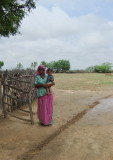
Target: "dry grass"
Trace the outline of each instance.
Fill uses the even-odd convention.
[[[58,89],[69,90],[110,90],[112,89],[113,91],[113,76],[111,73],[110,75],[108,74],[89,73],[78,73],[76,74],[54,74],[55,78],[56,85],[54,86]]]

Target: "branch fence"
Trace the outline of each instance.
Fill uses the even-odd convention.
[[[5,118],[9,115],[15,118],[19,118],[18,119],[30,122],[32,124],[34,124],[33,116],[32,107],[31,105],[34,100],[36,97],[36,92],[34,88],[34,72],[28,73],[24,71],[22,72],[10,72],[6,71],[0,73],[0,114],[4,115],[4,119]],[[28,113],[30,117],[29,119],[23,118],[25,117],[15,115],[15,112],[12,111],[17,110],[18,110],[22,112]],[[27,110],[22,107],[24,105],[28,106],[27,107]]]

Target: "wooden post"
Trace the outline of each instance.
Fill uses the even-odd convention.
[[[6,71],[3,78],[4,78],[3,85],[3,93],[2,100],[2,104],[4,116],[5,119],[7,117],[6,106],[4,102],[5,102],[5,96],[6,90],[6,86],[5,86],[7,82],[6,83],[7,75],[7,69]]]
[[[30,114],[31,124],[34,124],[33,114],[31,104],[31,88],[30,86],[29,99],[29,108]]]
[[[2,108],[2,87],[1,80],[2,82],[2,77],[0,77],[0,111]]]

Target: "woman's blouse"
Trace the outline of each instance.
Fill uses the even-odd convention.
[[[47,83],[47,75],[45,75],[45,78],[41,78],[40,75],[37,75],[35,78],[35,84],[43,84]],[[39,87],[41,88],[38,88],[36,92],[37,92],[37,96],[39,97],[45,95],[46,93],[46,89],[43,87]]]

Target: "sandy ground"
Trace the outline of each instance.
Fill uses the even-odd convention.
[[[37,160],[36,155],[40,150],[43,151],[43,147],[46,146],[53,141],[69,127],[70,127],[72,123],[74,125],[75,121],[77,124],[81,118],[95,106],[100,102],[97,102],[101,99],[103,99],[112,95],[112,90],[110,91],[100,91],[78,90],[80,91],[64,90],[56,89],[54,88],[55,95],[54,104],[54,125],[50,127],[45,127],[41,126],[38,124],[38,120],[36,115],[37,101],[34,102],[32,106],[33,110],[34,114],[35,113],[34,117],[35,123],[34,125],[30,125],[28,122],[24,122],[16,119],[9,116],[9,117],[5,119],[2,117],[0,117],[0,160],[30,160],[33,158]],[[24,117],[29,118],[27,114],[26,113],[22,113],[19,111],[15,111],[14,113],[22,117]],[[85,131],[85,135],[81,133],[81,136],[84,136],[84,141],[85,141],[87,136],[88,136],[86,132]],[[80,132],[79,124],[78,123],[78,127],[79,129],[77,133],[76,131],[76,136],[79,136]],[[76,140],[80,147],[82,144],[82,138],[80,142]],[[85,126],[84,125],[84,129],[89,131],[93,128],[85,128]],[[55,153],[59,153],[60,148],[62,148],[62,144],[57,151]],[[70,133],[74,134],[72,130],[70,130]],[[63,145],[66,149],[67,148],[64,143]],[[81,153],[79,148],[78,146],[79,153]],[[49,160],[49,157],[45,159]],[[72,142],[69,139],[70,143]],[[57,160],[59,160],[58,157]],[[96,143],[94,146],[95,147]],[[67,156],[66,154],[65,157]],[[85,146],[85,142],[84,143]]]

